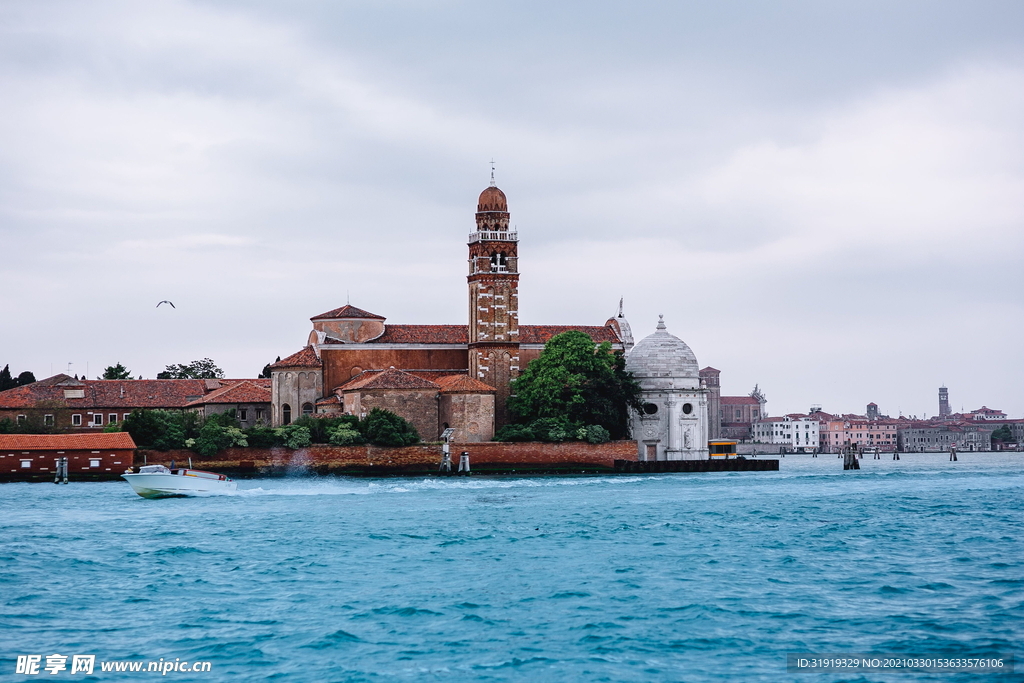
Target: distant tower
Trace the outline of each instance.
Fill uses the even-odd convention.
[[[944,417],[949,416],[951,413],[949,402],[948,389],[944,386],[939,387],[939,416]]]
[[[496,388],[495,407],[495,428],[508,424],[507,402],[510,382],[519,372],[518,279],[518,244],[517,233],[509,231],[509,216],[505,194],[495,186],[492,173],[491,185],[480,194],[476,216],[476,232],[469,235],[469,316],[468,339],[470,376]]]
[[[869,420],[877,420],[879,417],[879,412],[877,404],[873,402],[867,405],[866,410],[866,415]]]
[[[708,426],[709,438],[714,439],[721,438],[722,413],[721,406],[720,371],[709,366],[699,371],[699,376],[708,391],[707,396]]]

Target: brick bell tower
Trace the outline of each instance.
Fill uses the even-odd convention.
[[[509,383],[519,372],[518,277],[518,233],[509,231],[509,216],[505,194],[495,186],[492,172],[491,185],[480,194],[476,216],[476,232],[469,235],[468,245],[469,249],[469,316],[468,343],[470,376],[495,387],[495,428],[508,424],[507,400],[510,392]]]

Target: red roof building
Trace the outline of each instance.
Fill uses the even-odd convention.
[[[122,473],[133,465],[135,445],[130,435],[125,432],[111,433],[69,434],[0,434],[0,481],[54,476],[58,459],[67,458],[69,477],[85,475],[112,478]]]
[[[101,429],[109,424],[120,422],[136,409],[182,410],[196,407],[194,403],[211,394],[243,382],[264,388],[269,396],[270,379],[251,380],[224,379],[204,380],[195,379],[175,380],[94,380],[76,379],[65,374],[59,374],[30,384],[0,392],[0,419],[8,419],[17,424],[43,429],[86,431]],[[269,416],[269,398],[266,407]]]
[[[323,415],[344,413],[364,417],[374,408],[390,410],[412,423],[424,440],[435,440],[448,426],[456,429],[455,441],[464,442],[489,441],[494,435],[494,397],[497,389],[466,375],[455,375],[429,371],[404,371],[392,367],[382,371],[374,370],[366,371],[335,389],[334,396],[316,401],[317,413]]]
[[[243,380],[224,386],[188,403],[185,407],[199,411],[204,417],[233,411],[243,429],[258,425],[269,424],[271,397],[270,380],[258,379],[256,380]]]
[[[608,343],[617,351],[627,351],[633,343],[628,323],[621,311],[602,325],[519,325],[518,296],[518,234],[510,229],[507,199],[502,191],[493,185],[480,194],[475,219],[476,229],[468,238],[470,272],[468,278],[469,324],[431,324],[427,325],[387,324],[385,317],[348,304],[310,318],[312,325],[304,349],[272,365],[272,421],[275,426],[288,423],[295,417],[338,406],[331,398],[337,392],[384,390],[376,385],[356,386],[350,383],[357,378],[370,383],[394,380],[398,375],[370,379],[363,373],[393,368],[418,377],[423,371],[470,378],[492,389],[498,426],[507,422],[507,403],[511,380],[541,353],[545,343],[554,335],[573,330],[587,333],[596,344]],[[391,391],[427,390],[419,388],[394,386]]]

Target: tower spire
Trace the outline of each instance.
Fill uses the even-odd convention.
[[[496,187],[495,174],[495,163],[493,157],[490,163],[491,163],[491,170],[490,187]]]

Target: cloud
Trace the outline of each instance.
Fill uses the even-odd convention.
[[[0,274],[7,319],[0,330],[10,352],[41,371],[53,360],[123,361],[150,377],[167,363],[211,355],[233,375],[251,374],[305,342],[309,317],[347,300],[399,322],[459,322],[465,320],[465,238],[492,156],[522,239],[523,321],[601,323],[624,294],[638,336],[662,313],[734,392],[760,381],[780,408],[800,409],[811,400],[854,410],[866,399],[911,405],[940,381],[976,388],[981,401],[1021,414],[1024,405],[1013,391],[1024,371],[1011,348],[1021,330],[1022,180],[1024,69],[1012,11],[983,3],[968,12],[943,4],[923,26],[912,8],[781,6],[736,12],[710,7],[621,8],[600,3],[583,6],[383,3],[254,3],[160,1],[8,6],[0,46],[0,86],[8,104],[0,110],[0,238],[14,258]],[[149,310],[164,297],[183,307],[174,317]],[[936,335],[958,348],[957,364],[936,350]],[[985,315],[1004,320],[993,332],[981,322]],[[994,348],[1004,357],[997,372],[988,362]]]

